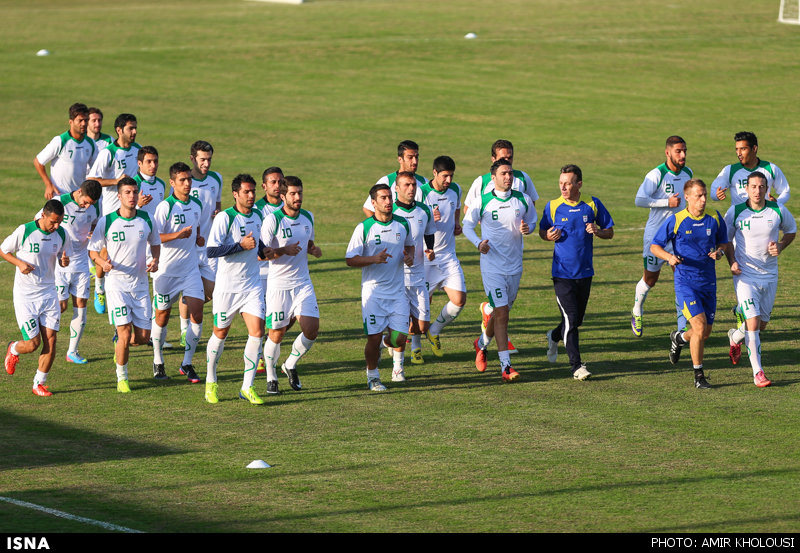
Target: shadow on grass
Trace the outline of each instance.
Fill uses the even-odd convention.
[[[89,463],[136,458],[147,458],[179,454],[187,451],[165,447],[158,443],[138,441],[123,437],[119,434],[104,434],[40,419],[21,415],[0,410],[0,414],[4,422],[0,429],[0,440],[4,445],[4,452],[0,459],[0,469],[7,470],[32,467],[67,465],[79,463]],[[43,452],[52,452],[45,456]]]

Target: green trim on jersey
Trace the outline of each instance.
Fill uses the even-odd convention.
[[[754,169],[750,170],[743,166],[743,164],[739,162],[730,166],[730,170],[728,178],[729,180],[729,185],[732,184],[732,180],[735,173],[742,169],[746,169],[752,173],[760,169],[765,169],[772,177],[774,180],[775,175],[770,163],[768,161],[759,159],[757,165]]]
[[[112,224],[118,219],[126,221],[133,221],[137,218],[142,218],[148,225],[152,232],[153,226],[152,222],[147,212],[141,210],[137,210],[135,216],[131,218],[123,217],[118,210],[110,213],[106,216],[106,225],[103,233],[107,236],[107,235]]]
[[[767,200],[764,207],[760,210],[754,210],[749,205],[749,200],[746,201],[734,206],[734,214],[733,223],[735,224],[740,214],[746,209],[747,209],[754,213],[760,213],[767,209],[771,209],[775,211],[780,218],[781,223],[783,223],[783,217],[779,203]]]
[[[461,186],[454,182],[451,182],[444,190],[440,191],[435,188],[432,184],[432,182],[430,182],[419,186],[422,196],[423,201],[425,201],[429,195],[434,193],[439,194],[445,194],[452,189],[456,193],[459,198],[461,197]]]
[[[142,187],[142,183],[146,182],[149,184],[160,184],[162,188],[162,193],[166,193],[166,182],[156,176],[153,183],[149,182],[141,173],[137,171],[137,174],[132,178],[136,181],[140,191]]]
[[[254,207],[260,210],[262,210],[267,206],[273,207],[277,209],[283,206],[282,200],[277,203],[272,203],[267,201],[266,197],[263,197],[255,202]]]
[[[517,198],[525,207],[527,211],[530,208],[524,198],[524,195],[520,191],[511,190],[509,197],[504,199],[497,196],[493,192],[486,193],[481,196],[481,206],[479,214],[482,216],[485,208],[491,200],[496,200],[505,203],[513,198]]]
[[[240,212],[234,207],[229,207],[222,212],[226,213],[229,219],[226,231],[226,233],[229,233],[237,214],[249,219],[255,213],[260,219],[263,223],[263,216],[259,210],[255,209],[251,209],[251,211],[248,215]]]
[[[383,226],[389,226],[393,222],[397,222],[401,224],[405,229],[407,233],[410,233],[410,228],[407,220],[399,216],[395,216],[393,213],[391,220],[386,222],[381,222],[374,218],[374,216],[364,220],[362,223],[364,232],[363,233],[363,240],[366,241],[370,229],[376,224]]]
[[[58,136],[61,140],[61,145],[56,155],[59,156],[65,147],[68,141],[72,140],[77,144],[81,144],[87,141],[91,147],[92,151],[90,158],[94,155],[97,147],[93,139],[92,139],[86,135],[80,140],[75,140],[72,136],[69,131],[67,131]]]
[[[678,176],[684,172],[689,176],[690,180],[693,176],[693,172],[689,168],[685,166],[677,173],[674,172],[668,167],[666,161],[657,167],[657,169],[660,173],[660,177],[656,187],[660,187],[663,181],[667,174],[670,174],[674,176]]]
[[[485,189],[490,182],[492,181],[492,177],[491,173],[487,173],[482,176],[481,195],[486,194]],[[522,182],[525,189],[524,192],[527,193],[527,182],[522,171],[512,169],[513,176],[518,179]]]

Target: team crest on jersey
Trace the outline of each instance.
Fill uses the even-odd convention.
[[[396,233],[396,238],[398,242],[400,241],[401,237],[401,233],[397,232],[399,233]]]
[[[583,221],[584,223],[588,223],[588,215],[583,215]]]
[[[711,230],[710,228],[706,228],[706,232],[707,236],[711,236]]]
[[[769,220],[767,222],[768,224],[768,228],[772,228],[773,226],[774,221],[773,220]]]
[[[141,230],[139,230],[139,239],[144,238],[144,232]]]
[[[517,219],[520,215],[520,211],[519,209],[515,209],[515,216]]]

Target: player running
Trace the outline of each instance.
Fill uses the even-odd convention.
[[[676,330],[670,334],[671,344],[669,355],[672,365],[678,364],[682,347],[689,343],[694,371],[695,388],[706,389],[711,387],[703,372],[704,343],[711,333],[716,311],[716,278],[714,262],[721,258],[728,246],[728,240],[725,222],[719,212],[706,209],[707,191],[705,183],[699,179],[692,179],[684,185],[685,209],[669,216],[653,237],[651,252],[675,268],[674,286],[677,302],[681,307],[690,326],[688,331]],[[669,242],[673,245],[673,253],[668,252],[665,248]]]
[[[148,272],[158,271],[161,243],[158,231],[146,212],[137,209],[139,192],[138,184],[132,177],[123,177],[117,185],[119,208],[99,219],[88,245],[89,254],[92,260],[106,274],[106,288],[108,307],[112,325],[116,327],[117,337],[114,356],[117,376],[117,390],[121,393],[130,393],[128,370],[129,348],[132,343],[140,345],[147,344],[150,338],[152,307],[150,300]],[[148,264],[146,260],[147,244],[151,247],[152,259]]]
[[[635,206],[649,209],[649,215],[643,235],[643,257],[644,271],[642,279],[636,284],[634,303],[632,310],[631,327],[634,336],[641,337],[643,333],[643,307],[649,291],[657,283],[664,260],[658,258],[650,252],[650,245],[656,232],[670,215],[681,211],[685,206],[682,191],[686,182],[692,178],[693,172],[685,166],[687,149],[684,139],[675,135],[667,138],[665,148],[666,161],[648,173],[640,186],[635,199]],[[683,330],[686,326],[686,321],[680,308],[676,305],[678,330]],[[669,252],[672,246],[667,244],[666,248]]]
[[[16,267],[13,291],[13,300],[16,318],[24,340],[9,342],[5,358],[5,367],[7,374],[14,375],[20,355],[33,353],[42,345],[32,389],[34,395],[45,397],[53,395],[47,384],[47,377],[54,361],[57,333],[59,329],[60,312],[55,285],[55,268],[57,264],[64,268],[69,265],[71,252],[67,235],[61,227],[65,211],[61,202],[51,199],[46,202],[39,219],[20,226],[0,244],[0,257]]]
[[[463,221],[463,233],[481,253],[480,268],[485,293],[493,310],[483,332],[474,342],[476,354],[476,368],[483,373],[487,367],[486,349],[496,335],[501,377],[506,383],[516,380],[520,375],[511,365],[508,348],[508,326],[510,310],[517,296],[522,273],[523,249],[523,238],[535,228],[537,217],[531,198],[522,192],[511,190],[514,174],[511,162],[506,159],[499,159],[490,167],[493,181],[492,190],[482,195],[480,203],[471,204]],[[475,228],[480,222],[481,236],[477,236]]]
[[[154,296],[153,301],[155,313],[153,320],[152,340],[154,356],[153,367],[154,379],[167,379],[162,352],[163,343],[173,304],[182,296],[182,303],[187,306],[190,320],[185,337],[184,358],[178,371],[192,383],[199,383],[200,379],[195,371],[192,360],[202,333],[203,309],[205,295],[197,259],[197,247],[205,244],[203,236],[198,233],[203,207],[200,201],[191,195],[192,181],[191,169],[186,163],[179,162],[172,165],[169,172],[172,195],[158,204],[154,214],[153,221],[160,235],[161,245],[160,265],[153,282]]]
[[[276,367],[280,354],[280,345],[288,329],[296,319],[299,324],[301,331],[293,343],[291,353],[281,367],[282,372],[286,374],[291,388],[298,391],[302,388],[296,369],[297,363],[313,346],[319,331],[319,309],[308,267],[308,256],[321,257],[321,249],[314,244],[314,219],[312,214],[302,208],[303,198],[303,183],[297,176],[288,176],[281,180],[280,197],[283,206],[266,216],[261,231],[261,242],[273,251],[269,258],[269,277],[266,293],[266,325],[269,329],[263,352],[268,379],[267,394],[279,394]]]
[[[730,207],[725,216],[728,236],[734,246],[734,252],[727,251],[737,297],[738,307],[744,315],[745,320],[737,329],[729,329],[730,357],[733,364],[737,364],[741,355],[741,342],[745,343],[752,369],[755,386],[768,387],[772,382],[765,376],[761,362],[761,347],[760,332],[767,327],[774,304],[778,281],[778,255],[792,243],[796,235],[796,222],[784,205],[766,199],[768,191],[768,181],[762,173],[753,171],[748,178],[746,191],[749,200]]]
[[[412,265],[414,260],[414,245],[408,222],[404,218],[393,215],[392,193],[389,184],[375,184],[370,191],[374,214],[356,226],[347,248],[346,261],[347,266],[362,268],[362,313],[364,328],[367,339],[365,354],[368,390],[378,392],[385,391],[387,387],[381,382],[378,368],[382,344],[387,347],[396,348],[405,345],[410,313],[409,306],[404,290],[403,264]],[[384,331],[389,331],[385,341],[383,337]]]
[[[265,302],[259,274],[259,257],[262,216],[260,211],[254,210],[256,182],[251,175],[241,174],[234,178],[231,186],[235,205],[221,212],[214,218],[207,244],[208,257],[217,259],[217,278],[213,294],[212,309],[214,320],[213,331],[207,343],[207,367],[205,399],[210,404],[218,404],[217,365],[232,323],[237,314],[241,314],[247,329],[248,336],[244,351],[244,375],[239,397],[259,406],[264,402],[255,391],[254,380],[264,332]],[[266,257],[268,252],[262,251],[260,257]]]
[[[399,166],[398,171],[385,175],[378,180],[375,184],[385,184],[390,187],[392,198],[395,199],[395,182],[397,177],[400,172],[412,172],[417,180],[418,187],[428,182],[426,178],[415,173],[418,167],[419,157],[419,147],[416,142],[409,140],[404,140],[398,145],[397,152],[397,159]],[[372,203],[372,199],[369,195],[366,199],[362,209],[366,217],[370,217],[374,214]],[[415,200],[419,201],[422,197],[418,194]]]
[[[426,334],[435,356],[439,357],[443,355],[440,335],[443,329],[459,315],[466,303],[466,286],[464,274],[456,254],[455,237],[463,232],[459,220],[461,205],[461,188],[453,179],[456,163],[448,156],[440,156],[433,161],[433,179],[427,184],[420,186],[423,201],[431,210],[435,226],[433,251],[435,256],[425,259],[425,273],[426,287],[431,300],[434,292],[444,290],[448,299]],[[424,362],[417,336],[411,335],[412,364],[420,364]]]

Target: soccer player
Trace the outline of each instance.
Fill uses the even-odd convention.
[[[223,180],[221,174],[210,170],[214,151],[211,144],[203,140],[198,140],[190,146],[190,159],[192,170],[192,196],[200,200],[203,207],[203,217],[199,225],[199,233],[207,243],[213,219],[220,212]],[[207,256],[206,246],[198,246],[199,266],[205,292],[205,302],[211,299],[214,289],[217,260]],[[188,305],[179,303],[181,335],[181,346],[185,347],[185,336],[189,323]]]
[[[153,321],[152,338],[154,355],[153,368],[154,379],[168,379],[165,369],[162,348],[173,303],[182,295],[182,303],[188,307],[190,321],[185,338],[184,358],[179,370],[192,383],[199,383],[200,379],[196,373],[192,361],[202,332],[203,310],[205,295],[197,259],[197,247],[204,244],[204,239],[198,232],[203,207],[199,200],[191,195],[192,179],[190,167],[181,161],[170,166],[170,184],[173,194],[158,204],[153,219],[160,236],[161,245],[160,265],[153,282],[154,296],[153,302],[155,313]]]
[[[275,367],[280,356],[280,345],[290,324],[295,320],[299,323],[301,331],[293,343],[291,353],[281,367],[282,372],[286,374],[291,388],[298,391],[302,388],[296,369],[297,363],[313,346],[319,331],[319,309],[308,267],[308,254],[318,258],[322,255],[321,249],[314,243],[314,219],[312,214],[302,208],[303,198],[303,184],[300,178],[288,175],[280,183],[280,199],[283,205],[266,216],[261,231],[261,242],[273,252],[269,261],[270,267],[265,299],[268,333],[263,352],[268,377],[267,394],[279,394]]]
[[[643,257],[644,271],[642,279],[636,284],[631,323],[632,333],[637,337],[641,337],[643,332],[643,306],[650,290],[658,281],[663,262],[649,251],[653,236],[667,218],[685,207],[682,191],[686,182],[692,178],[693,172],[685,166],[687,149],[685,140],[679,136],[674,135],[667,138],[665,148],[666,161],[648,173],[640,186],[635,199],[635,206],[649,209],[649,216],[645,227],[643,239]],[[678,331],[683,329],[687,326],[681,310],[676,306],[678,315]],[[667,252],[672,247],[668,243]]]
[[[776,192],[777,197],[767,196],[768,200],[783,204],[789,200],[790,194],[789,184],[780,168],[776,164],[758,158],[758,139],[753,132],[741,131],[734,136],[735,148],[739,163],[724,167],[711,186],[711,197],[715,200],[723,200],[727,195],[727,189],[731,189],[731,204],[734,205],[745,202],[748,198],[747,191],[747,181],[750,174],[755,171],[764,174],[768,184],[768,195],[772,189]]]
[[[530,234],[537,220],[536,212],[530,197],[523,193],[511,189],[515,173],[509,160],[502,158],[492,163],[491,172],[494,183],[490,192],[481,196],[480,204],[471,204],[463,221],[463,233],[481,254],[480,261],[481,276],[485,293],[493,310],[483,332],[474,342],[476,354],[476,367],[481,373],[487,369],[487,358],[486,349],[496,335],[502,381],[510,382],[518,378],[519,374],[511,365],[508,349],[508,326],[510,310],[517,296],[522,273],[523,247],[523,236]],[[477,236],[475,229],[477,224],[481,224],[481,237]]]
[[[493,189],[494,181],[490,172],[476,178],[470,187],[464,201],[464,213],[465,216],[470,204],[480,205],[482,195],[489,193]],[[539,197],[531,178],[525,171],[515,170],[512,186],[512,190],[519,191],[529,196],[534,206]],[[513,144],[509,141],[504,139],[498,139],[491,146],[491,160],[492,164],[501,159],[507,159],[513,166],[514,152]],[[489,302],[482,302],[480,308],[482,319],[482,327],[486,326],[491,315],[492,308]],[[518,351],[509,340],[508,349],[510,353],[514,354]]]
[[[256,182],[249,174],[239,174],[233,180],[231,186],[235,205],[217,214],[214,220],[207,243],[208,257],[218,259],[217,278],[213,294],[212,309],[214,320],[213,331],[207,343],[207,367],[205,399],[208,403],[218,404],[217,365],[232,323],[237,314],[241,314],[247,329],[248,336],[244,351],[244,377],[239,397],[257,405],[265,403],[255,391],[254,380],[264,332],[265,299],[260,280],[258,257],[268,257],[269,252],[260,247],[262,220],[261,211],[254,210]]]
[[[438,357],[443,356],[440,335],[442,330],[458,316],[466,303],[466,286],[464,274],[456,254],[455,237],[462,233],[459,217],[461,208],[461,188],[453,179],[456,163],[448,156],[438,156],[433,163],[433,179],[427,184],[420,186],[423,201],[431,210],[435,224],[433,259],[426,257],[425,266],[425,277],[427,290],[431,298],[435,291],[442,290],[446,293],[448,300],[426,334],[434,354]],[[411,338],[412,356],[412,364],[419,364],[423,362],[418,337],[412,334]]]
[[[405,292],[410,310],[409,333],[412,343],[412,361],[423,362],[421,351],[421,335],[429,330],[430,322],[430,298],[425,285],[425,260],[435,260],[434,245],[435,226],[431,210],[426,204],[413,200],[417,194],[417,182],[414,174],[410,172],[399,172],[395,183],[396,197],[393,208],[393,215],[401,217],[407,220],[414,244],[414,260],[412,265],[404,267],[404,276]],[[393,364],[392,381],[399,382],[405,381],[404,366],[405,344],[393,350]]]
[[[378,368],[382,344],[387,347],[396,348],[405,345],[410,313],[409,306],[404,290],[403,264],[412,265],[414,260],[414,245],[408,222],[403,218],[393,215],[392,191],[388,184],[375,184],[370,191],[374,214],[356,226],[347,248],[346,261],[347,266],[362,268],[362,315],[366,339],[365,354],[368,389],[377,392],[385,391],[386,387],[381,382]],[[384,330],[388,330],[387,340],[382,339]]]
[[[778,256],[795,239],[797,227],[794,218],[784,205],[766,200],[768,181],[761,172],[752,172],[748,179],[747,186],[748,201],[730,207],[725,216],[728,237],[734,246],[734,252],[726,251],[730,265],[740,310],[744,313],[745,321],[740,327],[728,331],[731,361],[736,365],[741,355],[741,342],[745,343],[751,365],[755,386],[768,387],[772,382],[765,376],[761,362],[761,347],[760,332],[767,327],[774,303],[778,279]]]
[[[557,327],[547,332],[547,356],[550,363],[556,363],[558,354],[558,341],[564,340],[574,379],[583,381],[591,376],[581,357],[579,345],[579,328],[582,324],[589,299],[593,275],[593,251],[594,237],[610,240],[614,236],[613,219],[608,211],[598,198],[592,196],[588,203],[581,199],[582,171],[576,164],[562,166],[559,179],[560,197],[547,203],[544,209],[539,228],[539,235],[543,240],[555,242],[551,272],[558,306],[561,313],[561,322]]]
[[[102,132],[103,114],[99,108],[95,107],[89,107],[88,112],[89,116],[87,128],[87,135],[95,141],[98,151],[101,151],[113,142],[113,137],[107,134]]]
[[[159,154],[157,150],[154,146],[144,146],[138,151],[137,158],[138,173],[133,177],[139,187],[139,197],[138,208],[148,213],[151,218],[155,215],[156,208],[165,198],[169,196],[165,182],[157,176],[159,164]]]
[[[5,359],[5,370],[10,375],[14,375],[20,355],[34,352],[42,345],[32,391],[34,395],[45,397],[52,395],[46,382],[55,357],[56,338],[59,327],[60,314],[54,276],[56,263],[63,267],[69,266],[70,247],[66,233],[60,227],[64,214],[63,204],[56,200],[48,200],[42,211],[42,217],[37,220],[21,225],[0,244],[0,257],[16,267],[13,291],[13,299],[16,319],[23,337],[23,341],[13,341],[8,344]]]
[[[653,237],[651,252],[675,268],[674,284],[676,297],[690,326],[687,331],[675,330],[670,335],[671,343],[669,358],[673,365],[678,363],[682,347],[689,343],[694,370],[695,388],[706,389],[711,387],[704,375],[703,367],[704,343],[711,333],[716,311],[716,284],[715,261],[721,258],[728,246],[726,225],[718,211],[706,210],[707,192],[705,183],[699,179],[691,179],[684,185],[685,209],[669,216]],[[672,254],[664,248],[668,243],[672,243],[673,249]]]
[[[146,212],[137,209],[139,192],[138,184],[132,177],[122,177],[117,187],[120,207],[115,211],[103,216],[99,219],[88,245],[89,254],[93,262],[102,269],[107,278],[106,287],[108,307],[112,323],[116,328],[118,338],[115,347],[115,357],[118,393],[130,393],[128,374],[129,348],[132,342],[139,345],[147,344],[150,338],[152,312],[147,273],[157,271],[160,253],[160,236]],[[147,243],[151,247],[152,260],[147,264],[146,257]],[[106,252],[107,257],[100,252]]]
[[[120,201],[117,188],[119,179],[125,176],[133,177],[136,173],[138,168],[137,158],[140,145],[135,141],[138,130],[138,123],[136,117],[131,114],[123,113],[118,116],[114,123],[117,139],[99,153],[88,174],[89,178],[96,180],[104,187],[101,204],[102,212],[104,216],[114,212],[120,207]]]
[[[120,207],[120,201],[117,187],[120,179],[126,176],[132,177],[136,174],[138,166],[137,158],[140,146],[135,140],[138,130],[138,123],[136,117],[131,114],[123,113],[116,118],[114,126],[118,138],[99,153],[88,174],[89,178],[98,181],[103,188],[103,195],[100,203],[102,216],[113,213]],[[101,268],[96,267],[94,307],[97,313],[106,313],[105,282],[103,272]]]
[[[65,267],[55,266],[55,281],[61,314],[65,312],[71,295],[73,304],[73,313],[70,325],[70,339],[66,357],[67,362],[85,365],[88,361],[77,352],[83,333],[87,317],[86,312],[90,289],[89,257],[87,248],[90,236],[100,215],[98,202],[103,192],[99,182],[86,179],[76,191],[53,198],[64,206],[64,217],[60,228],[64,230],[67,236],[72,254],[70,263]],[[42,211],[35,217],[40,219]]]
[[[399,167],[398,171],[386,175],[380,178],[376,184],[385,184],[389,186],[394,199],[395,195],[395,182],[399,172],[410,172],[415,175],[419,186],[428,182],[425,177],[416,174],[419,160],[419,147],[416,142],[409,140],[404,140],[398,145],[397,152],[397,158]],[[372,198],[368,196],[362,208],[366,217],[371,217],[373,213]],[[415,200],[419,201],[422,198],[418,195]]]
[[[33,165],[45,185],[44,199],[48,200],[58,195],[68,194],[78,189],[86,179],[87,172],[98,156],[98,149],[94,141],[87,137],[88,108],[85,104],[76,103],[69,107],[68,130],[52,139],[48,144],[33,160]],[[46,164],[51,166],[50,176],[47,175]]]

